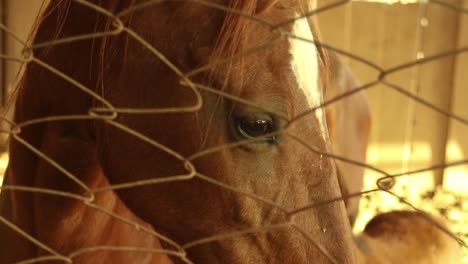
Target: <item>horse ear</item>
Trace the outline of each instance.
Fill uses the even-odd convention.
[[[359,162],[365,162],[371,122],[371,115],[367,96],[364,91],[361,91],[334,103],[326,108],[326,114],[332,148],[334,154]],[[340,59],[336,53],[329,52],[330,64],[330,81],[329,88],[325,94],[325,102],[337,96],[359,87],[360,83],[349,67]],[[339,181],[342,195],[357,193],[361,191],[363,184],[364,167],[336,160]],[[346,207],[352,223],[358,211],[359,203],[359,199],[354,198],[345,201]]]

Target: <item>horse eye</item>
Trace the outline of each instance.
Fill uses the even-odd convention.
[[[268,115],[264,114],[252,114],[238,117],[234,119],[236,132],[238,136],[242,139],[252,139],[258,137],[260,137],[273,132],[277,129],[275,125],[272,117]],[[265,139],[256,143],[266,143],[264,142],[272,143],[276,141],[275,135],[270,137],[264,138]]]

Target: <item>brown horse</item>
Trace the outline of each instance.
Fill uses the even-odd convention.
[[[462,257],[460,247],[455,239],[447,234],[435,225],[446,228],[443,220],[422,213],[411,211],[392,211],[392,212],[381,214],[373,218],[367,225],[364,231],[356,240],[356,244],[359,249],[356,252],[358,263],[367,264],[382,264],[403,263],[414,264],[423,263],[427,264],[448,263],[462,263]]]
[[[311,19],[290,19],[312,9],[311,4],[290,0],[143,1],[129,0],[54,0],[40,19],[33,41],[32,54],[20,87],[16,105],[15,122],[21,129],[13,132],[10,147],[10,164],[0,200],[0,264],[24,260],[88,263],[294,263],[355,263],[375,260],[359,250],[356,255],[343,202],[322,203],[341,196],[333,160],[317,152],[330,152],[328,131],[324,113],[320,110],[306,112],[320,105],[323,89],[330,96],[352,88],[357,83],[342,63],[332,58],[332,70],[336,73],[327,89],[327,56],[324,50],[296,37],[314,40]],[[369,126],[351,135],[343,135],[343,129],[358,129],[369,120],[366,97],[359,93],[351,105],[336,105],[327,115],[334,151],[363,162]],[[353,192],[360,189],[362,171],[338,164],[344,191]],[[348,152],[341,135],[351,138],[358,148],[356,152]],[[296,210],[315,203],[321,204],[306,210]],[[373,240],[367,240],[366,234],[361,238],[374,247]],[[356,210],[354,205],[348,207],[351,214]],[[344,110],[351,118],[341,118]],[[94,32],[107,32],[91,37]],[[371,223],[387,223],[378,219]]]
[[[365,91],[360,91],[327,107],[326,111],[327,123],[329,131],[333,153],[345,158],[362,163],[366,162],[366,153],[371,124],[371,114],[367,96]],[[329,101],[338,96],[352,91],[356,88],[360,87],[360,82],[348,66],[338,57],[336,53],[329,53],[330,63],[330,87],[326,92],[324,96],[325,101]],[[364,167],[341,161],[336,159],[337,171],[341,192],[344,197],[356,194],[362,191],[363,185]],[[359,197],[344,200],[351,224],[353,226],[359,207]]]
[[[85,263],[93,262],[156,263],[191,261],[198,263],[323,263],[333,261],[340,263],[354,263],[354,256],[349,226],[342,201],[325,204],[291,215],[295,209],[341,196],[332,159],[310,150],[328,151],[328,135],[324,113],[319,109],[294,120],[299,115],[320,105],[327,71],[325,51],[293,36],[314,40],[310,19],[303,18],[284,22],[311,9],[310,3],[290,0],[170,1],[154,1],[143,8],[134,8],[145,2],[128,0],[58,1],[51,2],[40,21],[33,42],[34,57],[27,67],[18,95],[15,118],[17,124],[44,117],[67,116],[59,120],[23,125],[20,133],[13,136],[10,147],[11,160],[6,181],[8,185],[33,187],[75,194],[78,198],[17,190],[2,191],[2,245],[0,262],[5,263],[41,256],[46,259],[72,260]],[[104,36],[57,43],[60,39],[95,32],[111,32]],[[42,243],[33,243],[11,228],[13,224]],[[56,162],[55,166],[30,149],[33,147]],[[103,211],[122,216],[134,226],[119,220]],[[212,91],[200,85],[194,90],[194,82],[218,88]],[[160,184],[146,184],[148,179],[168,181]],[[106,189],[109,183],[120,188],[116,192]],[[51,69],[48,65],[68,76],[71,80]],[[170,251],[160,255],[162,246]],[[126,186],[127,182],[139,182],[134,186]],[[227,11],[218,4],[237,11]],[[158,239],[153,234],[155,229],[160,234]],[[118,20],[111,14],[121,13]],[[127,247],[140,247],[136,252]]]

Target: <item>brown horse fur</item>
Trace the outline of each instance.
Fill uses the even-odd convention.
[[[330,137],[334,154],[362,163],[366,162],[366,152],[371,124],[371,114],[367,96],[365,91],[360,91],[348,97],[333,104],[326,108],[326,114]],[[330,63],[330,87],[326,92],[324,97],[326,101],[359,87],[360,83],[355,75],[335,52],[329,53]],[[344,197],[351,194],[356,194],[362,191],[364,171],[364,167],[345,162],[339,160],[335,160],[337,168],[338,177],[341,191]],[[345,200],[346,207],[352,226],[357,215],[359,204],[359,197],[353,197]]]
[[[363,233],[356,237],[356,251],[357,263],[368,264],[384,264],[399,263],[412,264],[461,263],[460,247],[454,238],[448,235],[428,219],[432,220],[441,227],[448,230],[448,226],[441,219],[437,219],[427,214],[423,216],[419,213],[407,211],[393,211],[375,216],[367,225]],[[359,162],[364,163],[366,159],[366,151],[371,123],[370,110],[367,95],[363,90],[349,97],[327,107],[326,111],[328,128],[334,154]],[[359,87],[360,83],[355,75],[336,53],[330,51],[329,55],[330,69],[330,85],[325,94],[326,101]],[[338,178],[343,196],[356,194],[362,191],[364,171],[364,167],[336,160]],[[359,206],[359,197],[344,200],[351,224],[355,221]]]
[[[281,212],[261,203],[196,178],[192,180],[96,193],[94,204],[148,228],[156,230],[182,244],[204,237],[286,220]],[[81,41],[35,50],[35,56],[99,93],[117,107],[158,107],[190,105],[194,104],[193,93],[179,85],[179,78],[147,50],[127,35]],[[91,188],[148,178],[169,176],[186,172],[182,163],[162,151],[157,150],[102,121],[55,121],[24,127],[19,136],[53,159]],[[288,137],[283,137],[277,147],[250,144],[240,148],[225,149],[192,161],[198,171],[217,180],[270,199],[291,210],[319,201],[339,196],[340,192],[333,162],[310,151]],[[182,70],[186,71],[273,39],[269,30],[245,19],[225,18],[225,13],[190,2],[168,2],[142,9],[123,21],[162,52]],[[60,254],[67,255],[80,249],[101,245],[143,247],[155,249],[170,248],[148,234],[72,199],[37,193],[3,190],[0,199],[0,215]],[[287,41],[281,41],[275,47],[213,69],[209,73],[196,77],[197,81],[205,81],[262,106],[292,117],[308,109],[287,64]],[[256,111],[251,108],[205,93],[203,108],[195,114],[134,115],[120,114],[116,121],[152,138],[188,157],[199,150],[233,141],[229,133],[228,115]],[[296,230],[285,229],[221,240],[188,249],[188,258],[197,263],[328,263],[327,258]],[[15,121],[19,123],[36,118],[72,114],[86,114],[91,107],[100,105],[88,95],[35,63],[27,66],[16,104]],[[294,216],[294,223],[302,228],[340,263],[362,263],[375,257],[357,250],[356,258],[343,203],[339,202],[312,209]],[[113,25],[108,18],[69,0],[53,0],[39,25],[33,43],[108,29]],[[12,140],[6,184],[53,189],[80,194],[83,190],[16,140]],[[156,253],[102,251],[83,253],[73,259],[75,263],[180,263],[178,258]],[[8,263],[49,254],[6,226],[0,224],[0,263]],[[292,1],[232,0],[230,6],[275,22],[281,21],[299,11]],[[327,141],[318,135],[316,117],[309,115],[288,130],[311,145],[327,150]],[[94,0],[93,2],[117,13],[138,1]],[[336,112],[334,121],[329,121],[332,126],[332,143],[339,144],[339,119]],[[370,230],[361,238],[369,243],[374,251],[384,241],[369,238]],[[352,135],[360,141],[368,136]],[[319,50],[325,63],[325,50]]]
[[[358,263],[367,264],[390,264],[395,263],[416,264],[461,263],[461,252],[460,247],[455,239],[437,227],[433,222],[446,229],[447,227],[442,219],[437,219],[429,215],[410,211],[392,211],[392,212],[380,214],[372,219],[367,225],[363,233],[356,239]]]
[[[148,226],[182,244],[201,238],[245,229],[250,227],[286,221],[286,217],[281,211],[245,196],[196,178],[192,180],[131,188],[98,194],[95,203],[107,209]],[[194,105],[194,93],[180,85],[180,78],[160,60],[124,32],[117,36],[80,41],[34,50],[35,57],[51,65],[98,93],[117,107],[155,108]],[[19,136],[58,162],[92,188],[110,183],[114,184],[157,177],[164,177],[187,173],[181,161],[102,121],[55,121],[24,127]],[[335,169],[331,160],[314,153],[289,137],[281,136],[278,145],[250,144],[235,148],[229,148],[192,160],[197,171],[214,179],[272,200],[290,210],[306,206],[314,201],[327,200],[340,195]],[[160,248],[159,242],[106,216],[74,200],[44,194],[16,191],[4,191],[1,215],[40,241],[64,255],[83,248],[98,245],[121,245]],[[222,48],[222,54],[229,55],[231,47],[221,47],[222,39],[236,37],[226,33],[220,35],[226,13],[189,1],[168,1],[137,11],[123,20],[126,24],[159,50],[182,71],[187,72],[210,60],[210,50]],[[289,66],[288,39],[283,39],[273,47],[216,68],[210,73],[197,75],[193,80],[201,82],[211,79],[211,84],[290,118],[309,109]],[[235,141],[230,130],[231,116],[259,111],[205,92],[202,109],[196,113],[145,115],[119,114],[116,121],[149,137],[187,157],[199,150]],[[326,263],[328,258],[301,233],[291,228],[216,241],[188,249],[188,257],[196,263],[311,263]],[[27,67],[18,95],[14,121],[19,123],[36,118],[61,115],[86,114],[91,107],[101,105],[79,89],[34,62]],[[350,230],[343,203],[336,202],[295,215],[293,221],[340,263],[354,263]],[[73,1],[53,1],[41,21],[33,42],[38,43],[59,38],[109,29],[113,26],[109,18]],[[83,190],[16,140],[11,140],[10,161],[7,184],[55,189],[83,195]],[[3,226],[1,236],[0,263],[7,263],[47,254],[22,236]],[[142,263],[169,262],[165,255],[141,253],[129,254],[99,251],[82,255],[75,260],[82,263],[96,262],[121,263],[128,261]],[[287,132],[299,137],[308,144],[327,150],[327,139],[320,136],[318,120],[314,115],[308,115],[290,127]],[[264,0],[259,1],[260,17],[275,23],[302,12],[294,0],[282,0],[273,5]],[[242,27],[243,39],[235,51],[241,51],[275,39],[269,29],[253,21]],[[136,1],[94,0],[93,2],[112,12],[118,12],[132,5]],[[240,8],[251,7],[250,0],[238,0],[234,6]],[[283,30],[290,31],[291,25],[284,25]]]
[[[120,246],[138,246],[142,247],[160,249],[161,245],[156,237],[140,231],[136,231],[133,226],[116,220],[112,217],[86,206],[82,203],[62,198],[52,201],[45,195],[35,195],[37,204],[34,208],[34,213],[29,213],[29,218],[20,218],[27,212],[15,207],[10,212],[2,210],[2,217],[10,215],[12,221],[23,229],[27,228],[28,221],[37,220],[33,223],[33,229],[26,229],[52,248],[58,252],[70,253],[84,247],[107,245]],[[91,188],[95,188],[110,185],[98,162],[96,148],[89,139],[63,135],[64,131],[58,124],[50,123],[43,139],[42,151],[57,162],[64,165],[72,173],[81,177]],[[80,255],[72,260],[78,263],[96,263],[96,259],[105,262],[111,261],[115,263],[154,263],[167,264],[172,263],[166,254],[149,254],[130,252],[97,251]],[[2,245],[0,259],[0,263],[9,263],[35,256],[46,255],[46,253],[33,247],[33,244],[9,230],[0,229]],[[151,229],[151,226],[133,214],[124,204],[113,191],[104,191],[96,194],[94,204],[100,207]],[[34,177],[42,181],[53,179],[49,182],[41,182],[41,185],[46,185],[51,189],[54,185],[59,191],[67,188],[74,189],[68,182],[64,182],[62,174],[43,160],[39,160]],[[8,180],[17,179],[10,168]],[[12,198],[21,201],[18,197],[12,196]],[[31,215],[38,215],[34,220]],[[16,195],[21,192],[11,192]],[[12,159],[12,166],[16,161]],[[53,201],[54,206],[50,206]]]

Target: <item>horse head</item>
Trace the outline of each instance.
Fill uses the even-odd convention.
[[[85,187],[66,177],[48,162],[41,159],[17,138],[12,139],[10,173],[13,184],[60,190],[80,194],[90,194],[111,209],[120,201],[131,211],[127,213],[185,249],[190,260],[196,263],[321,263],[329,261],[352,264],[354,257],[349,225],[343,202],[332,200],[341,196],[334,161],[325,154],[330,151],[326,117],[320,106],[327,83],[327,52],[315,44],[314,22],[303,14],[313,9],[311,1],[274,0],[186,1],[139,1],[96,0],[92,1],[52,1],[39,23],[33,42],[34,60],[27,66],[17,101],[15,123],[52,116],[67,116],[52,122],[41,122],[23,127],[19,137],[55,160],[62,167],[76,176]],[[70,202],[55,196],[14,191],[11,199],[17,208],[18,225],[52,247],[63,247],[64,242],[53,236],[66,225],[79,226],[82,219],[77,201]],[[70,239],[86,244],[85,234],[91,230],[102,243],[102,229],[80,226],[82,231]],[[118,198],[98,198],[110,190],[116,191]],[[165,248],[175,247],[167,241],[161,240]],[[122,236],[130,244],[139,240]],[[70,41],[69,36],[89,36]],[[65,247],[69,253],[80,248]],[[80,147],[69,148],[67,144]]]

